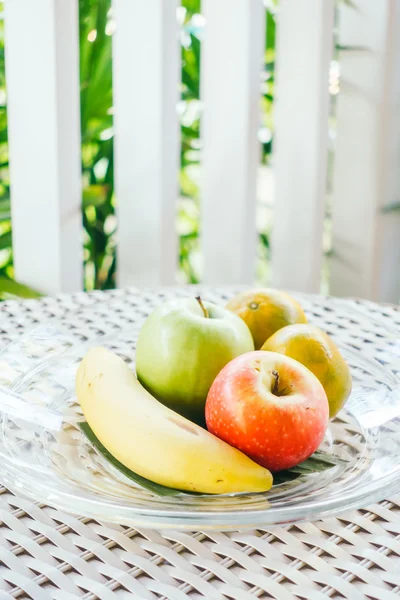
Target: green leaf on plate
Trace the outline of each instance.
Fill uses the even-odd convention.
[[[98,439],[87,422],[82,422],[77,425],[95,449],[120,472],[143,488],[159,496],[175,496],[181,494],[200,495],[196,492],[185,491],[161,485],[139,475],[128,468],[115,458],[102,444]],[[278,472],[273,475],[275,485],[291,481],[302,475],[324,471],[337,465],[347,462],[339,457],[327,454],[321,451],[316,451],[312,456],[302,463],[288,470]]]
[[[290,469],[278,472],[273,474],[274,484],[275,485],[291,481],[302,475],[325,471],[337,465],[346,463],[347,461],[336,456],[328,454],[318,449],[313,455],[303,462],[296,466]]]
[[[117,469],[127,477],[143,488],[159,496],[174,496],[181,494],[198,495],[194,492],[189,492],[167,487],[147,479],[132,471],[115,458],[102,444],[98,439],[87,422],[82,422],[78,424],[80,429],[95,449],[108,461]]]

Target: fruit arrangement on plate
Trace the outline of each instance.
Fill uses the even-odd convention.
[[[296,300],[286,293],[270,289],[257,289],[239,294],[224,307],[194,298],[182,298],[163,304],[148,317],[140,331],[136,346],[136,375],[120,357],[101,347],[92,348],[81,361],[76,378],[77,397],[86,420],[80,427],[95,447],[115,466],[140,485],[157,493],[183,493],[220,494],[268,491],[273,484],[274,474],[298,468],[317,451],[327,430],[329,419],[335,417],[344,405],[351,391],[351,374],[348,366],[332,339],[320,329],[308,323],[302,308]]]

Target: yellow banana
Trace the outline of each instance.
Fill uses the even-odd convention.
[[[204,493],[258,492],[270,490],[272,483],[272,475],[268,470],[254,463],[251,459],[205,430],[160,403],[143,388],[133,373],[121,358],[99,346],[90,350],[79,365],[76,381],[77,396],[87,421],[102,444],[124,465],[142,476],[165,486]]]

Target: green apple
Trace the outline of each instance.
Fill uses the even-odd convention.
[[[249,329],[242,319],[230,311],[213,303],[203,302],[199,299],[184,298],[166,303],[155,310],[146,320],[140,332],[136,349],[136,369],[138,379],[147,390],[161,402],[181,414],[199,423],[205,424],[204,408],[208,392],[214,380],[223,367],[234,358],[247,352],[254,350],[254,343]]]

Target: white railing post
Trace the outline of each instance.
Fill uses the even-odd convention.
[[[272,235],[272,277],[274,286],[309,292],[319,292],[322,258],[322,234],[325,199],[328,132],[329,96],[328,90],[329,70],[333,44],[334,0],[281,0],[278,17],[275,126],[276,133],[274,154],[275,188],[274,217]]]
[[[81,219],[81,181],[80,148],[78,9],[78,0],[10,0],[5,3],[5,46],[12,216],[15,275],[21,281],[45,293],[70,292],[81,289],[83,284]]]
[[[400,299],[400,212],[384,211],[400,201],[400,5],[398,0],[355,0],[356,7],[342,6],[340,10],[339,31],[341,76],[337,112],[337,135],[334,170],[333,223],[333,255],[331,261],[331,293],[338,295],[348,295],[398,303]]]
[[[113,0],[116,25],[113,44],[113,70],[115,145],[115,178],[118,207],[118,285],[145,285],[168,284],[174,281],[177,264],[175,221],[178,191],[179,131],[176,106],[179,96],[179,30],[176,16],[177,0]]]
[[[202,9],[206,19],[205,39],[202,45],[202,98],[204,102],[204,114],[202,126],[203,150],[202,221],[202,245],[204,257],[204,281],[208,283],[249,283],[254,279],[256,238],[255,212],[256,190],[256,177],[259,154],[257,131],[260,121],[260,82],[265,34],[265,9],[261,0],[203,0]]]

